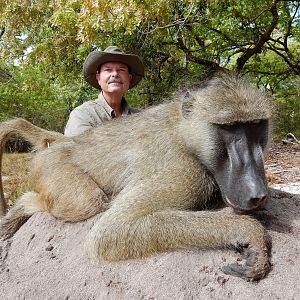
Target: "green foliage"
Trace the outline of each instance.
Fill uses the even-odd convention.
[[[95,98],[97,92],[82,81],[82,66],[85,58],[91,50],[114,44],[128,52],[138,54],[142,59],[146,68],[146,77],[138,86],[128,93],[127,98],[131,105],[144,107],[158,102],[173,91],[182,83],[196,76],[200,78],[212,70],[229,69],[251,74],[259,87],[265,86],[277,99],[279,108],[278,128],[284,135],[288,130],[299,135],[300,125],[299,119],[300,33],[300,2],[279,0],[255,0],[255,7],[252,0],[154,0],[57,0],[35,1],[0,0],[0,80],[1,120],[13,116],[23,116],[46,128],[62,130],[69,110],[86,100]]]
[[[279,136],[284,136],[290,132],[299,137],[300,135],[300,99],[299,101],[300,93],[300,78],[290,81],[285,81],[281,83],[277,90],[278,90],[277,98],[278,104],[278,114],[277,118],[278,128],[278,132],[277,130]]]
[[[44,71],[38,68],[24,68],[16,67],[10,72],[13,74],[14,78],[5,84],[0,85],[0,120],[4,120],[13,117],[19,117],[27,119],[36,124],[43,127],[59,131],[62,131],[62,124],[64,124],[66,117],[68,113],[67,106],[63,101],[63,98],[58,94],[59,88],[57,84],[49,78],[45,78]]]

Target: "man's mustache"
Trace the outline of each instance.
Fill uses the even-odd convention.
[[[109,84],[112,83],[119,83],[123,84],[124,83],[122,79],[118,78],[114,78],[114,79],[109,80],[108,84],[109,82]]]

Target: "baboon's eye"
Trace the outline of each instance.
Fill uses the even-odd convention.
[[[261,119],[254,119],[256,120],[252,120],[249,122],[253,124],[257,124],[261,123]]]
[[[257,119],[255,120],[251,120],[249,123],[250,125],[257,126],[261,124],[262,122],[262,120],[261,119]]]
[[[226,123],[219,125],[221,127],[225,129],[229,129],[239,125],[244,125],[242,124],[248,125],[246,124],[256,126],[261,124],[262,122],[262,120],[260,119],[255,119],[253,120],[252,120],[244,122],[232,122]]]
[[[249,125],[252,127],[259,127],[262,123],[263,120],[259,119],[254,119],[256,120],[252,120],[248,122],[245,123]]]
[[[231,126],[229,127],[237,125],[237,122],[229,122],[231,123],[226,123],[222,125],[229,126]]]
[[[239,123],[237,122],[229,122],[231,123],[220,124],[219,126],[224,129],[230,129],[234,127]]]

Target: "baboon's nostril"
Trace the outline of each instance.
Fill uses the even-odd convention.
[[[251,204],[251,206],[256,207],[260,206],[265,203],[267,196],[265,195],[260,196],[262,197],[254,197],[249,199],[249,201]]]

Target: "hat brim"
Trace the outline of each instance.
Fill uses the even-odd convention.
[[[125,64],[129,67],[131,72],[132,78],[129,88],[130,89],[136,85],[140,82],[144,75],[144,67],[140,59],[137,55],[131,54],[120,54],[110,53],[102,51],[92,51],[88,56],[85,61],[83,68],[84,77],[87,82],[91,85],[97,89],[102,90],[96,78],[96,72],[98,67],[104,63],[109,62],[120,62]]]

